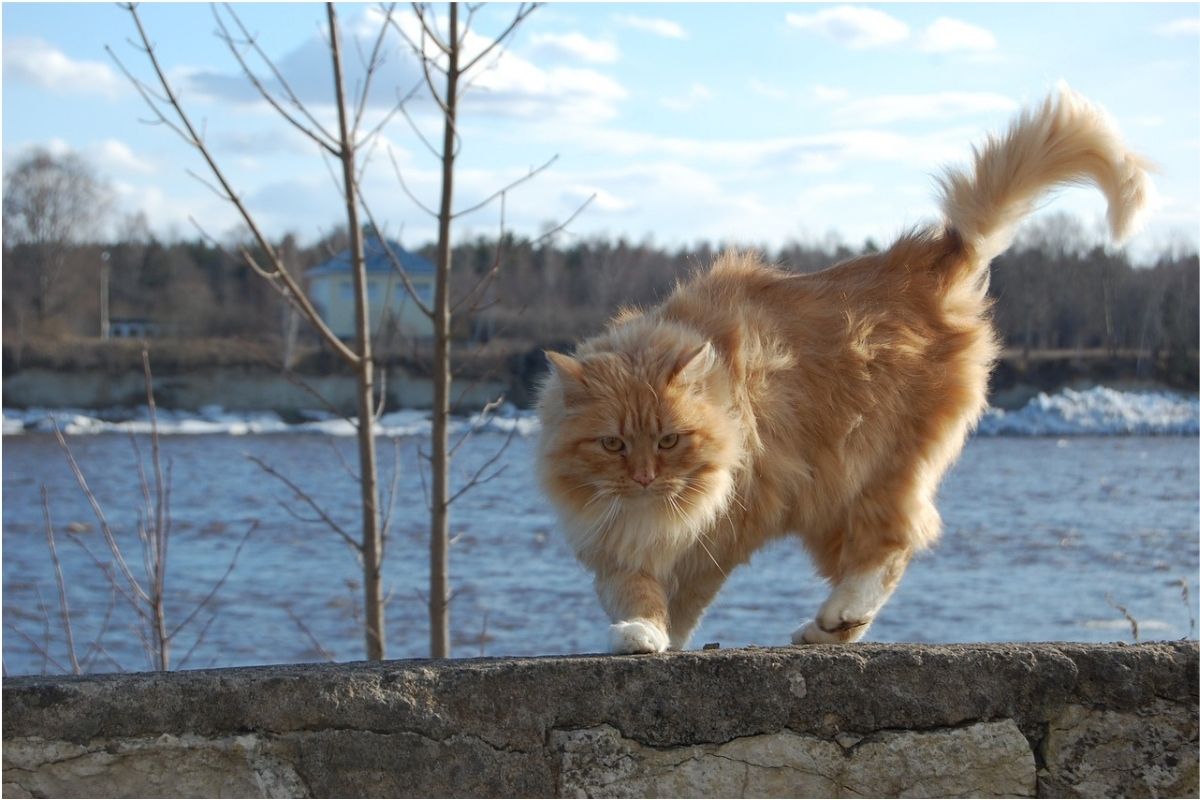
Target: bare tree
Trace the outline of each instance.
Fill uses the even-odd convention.
[[[434,392],[428,497],[431,515],[429,608],[431,657],[450,657],[449,521],[451,504],[468,489],[495,476],[496,454],[452,494],[450,483],[450,462],[455,448],[463,442],[449,444],[448,425],[453,401],[451,394],[452,373],[451,350],[452,316],[457,312],[475,309],[501,266],[503,241],[503,209],[507,192],[549,167],[554,158],[472,206],[456,210],[454,203],[455,164],[461,145],[458,123],[460,101],[475,73],[491,66],[491,59],[539,4],[521,3],[501,32],[476,52],[468,52],[466,46],[474,18],[482,5],[449,3],[445,30],[440,29],[431,6],[417,2],[411,5],[418,24],[416,35],[409,34],[394,18],[391,23],[408,44],[421,65],[425,89],[442,114],[441,146],[435,146],[405,114],[415,133],[440,164],[440,198],[434,209],[411,194],[397,165],[396,174],[401,186],[418,207],[437,220],[437,235],[435,262],[436,274],[432,307],[422,303],[405,280],[414,301],[433,323],[434,347],[432,370]],[[498,200],[501,207],[501,232],[493,265],[461,298],[451,298],[452,224],[456,218],[477,211]],[[465,10],[466,16],[460,25],[460,8]]]
[[[66,281],[65,271],[69,254],[76,245],[94,241],[110,209],[111,189],[82,157],[73,153],[57,156],[43,149],[36,149],[19,160],[5,175],[3,198],[3,234],[5,249],[27,248],[26,269],[4,271],[5,304],[22,318],[27,308],[37,326],[61,310],[70,289],[79,281]]]
[[[226,569],[202,599],[176,623],[169,624],[167,609],[168,550],[172,532],[170,460],[164,465],[160,449],[156,409],[148,352],[143,348],[142,359],[150,423],[150,469],[148,473],[136,438],[131,435],[141,496],[137,528],[144,575],[141,579],[132,568],[104,511],[56,421],[53,429],[71,472],[97,520],[110,560],[106,561],[81,538],[72,536],[71,541],[85,552],[107,580],[113,597],[96,637],[82,658],[78,657],[68,596],[68,585],[59,559],[46,486],[41,487],[44,528],[59,596],[62,625],[70,668],[49,656],[48,643],[40,646],[19,628],[9,627],[41,652],[45,660],[64,672],[85,673],[98,656],[103,656],[120,671],[124,667],[104,648],[103,641],[119,596],[134,614],[134,625],[151,669],[161,671],[171,669],[173,646],[182,632],[190,628],[206,611],[232,574],[241,551],[258,524],[255,520],[241,538]],[[177,663],[184,666],[203,641],[217,615],[215,611],[207,616],[194,638],[193,644]]]
[[[197,177],[237,210],[256,245],[256,253],[245,247],[240,251],[247,264],[304,317],[327,345],[354,369],[357,378],[356,419],[362,528],[358,549],[363,571],[366,658],[380,661],[385,655],[384,600],[382,588],[383,539],[378,502],[378,482],[373,424],[376,418],[375,381],[360,208],[360,155],[363,147],[380,129],[361,130],[371,81],[384,57],[380,47],[394,8],[388,6],[353,110],[344,83],[341,33],[334,3],[326,4],[330,61],[335,92],[336,128],[332,130],[305,106],[229,5],[224,8],[228,21],[214,8],[219,34],[253,86],[278,114],[337,164],[336,178],[343,202],[349,238],[351,271],[354,279],[355,335],[352,347],[341,340],[330,328],[285,265],[279,249],[272,245],[216,160],[178,98],[159,61],[134,4],[125,5],[136,27],[141,52],[146,56],[154,75],[155,87],[135,77],[109,47],[108,52],[148,104],[156,122],[170,128],[199,153],[208,171],[209,179]],[[274,93],[252,70],[246,58],[253,55],[264,61],[280,88]]]

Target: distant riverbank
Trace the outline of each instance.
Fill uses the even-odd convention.
[[[319,407],[350,414],[354,408],[354,376],[331,354],[315,347],[297,348],[285,370],[280,349],[268,343],[204,339],[148,341],[157,403],[164,408],[195,411],[216,405],[230,411],[272,411],[288,419]],[[27,342],[20,346],[5,341],[3,348],[5,408],[66,408],[85,409],[132,408],[146,403],[141,361],[141,341],[80,339],[76,340]],[[992,376],[990,402],[995,408],[1019,410],[1040,393],[1055,394],[1065,388],[1086,389],[1098,386],[1140,390],[1170,389],[1195,393],[1197,386],[1197,359],[1176,354],[1101,350],[1009,351],[1005,351]],[[459,344],[455,352],[455,399],[458,412],[473,412],[500,396],[520,408],[529,408],[545,364],[541,345],[527,341],[497,340],[484,344]],[[415,343],[408,351],[382,355],[380,384],[385,384],[387,409],[428,409],[433,402],[427,348]],[[569,349],[570,343],[556,342],[547,346]]]

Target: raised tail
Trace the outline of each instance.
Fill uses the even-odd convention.
[[[1037,201],[1047,191],[1059,185],[1091,183],[1107,196],[1109,227],[1117,242],[1135,232],[1139,217],[1151,198],[1152,186],[1146,173],[1150,163],[1128,150],[1105,112],[1062,84],[1055,95],[1021,114],[1002,137],[990,136],[983,146],[975,149],[973,169],[949,169],[941,179],[947,232],[958,237],[968,253],[965,277],[981,277],[989,262],[1009,246],[1017,223],[1034,209]]]

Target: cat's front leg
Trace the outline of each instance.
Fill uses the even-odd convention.
[[[669,647],[668,626],[668,598],[662,583],[648,573],[619,571],[610,572],[602,571],[597,574],[596,586],[600,601],[612,620],[609,638],[610,650],[615,653],[655,653],[664,651]]]

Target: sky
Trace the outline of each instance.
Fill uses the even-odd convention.
[[[551,3],[538,8],[475,77],[462,99],[455,207],[466,210],[555,156],[551,166],[505,195],[504,230],[532,237],[568,219],[588,197],[595,197],[559,238],[599,236],[680,248],[703,241],[774,248],[793,241],[887,242],[899,232],[937,219],[935,177],[944,165],[963,163],[974,144],[1064,82],[1106,108],[1131,146],[1156,164],[1157,208],[1129,250],[1137,258],[1200,243],[1200,5],[1181,4],[647,4]],[[150,111],[105,47],[141,80],[152,80],[148,59],[131,44],[136,32],[130,14],[113,4],[3,4],[3,157],[6,170],[33,147],[81,154],[113,185],[118,219],[141,211],[159,238],[195,238],[198,226],[220,240],[237,234],[236,211],[193,174],[210,179],[199,156],[166,126],[147,124]],[[314,143],[275,113],[251,87],[218,31],[213,6],[197,4],[145,4],[139,10],[160,61],[217,160],[268,235],[311,243],[344,222],[331,164]],[[433,240],[436,223],[421,207],[437,208],[439,164],[422,139],[440,143],[441,118],[427,95],[418,93],[388,122],[374,141],[362,183],[380,225],[411,248]],[[324,6],[313,4],[237,4],[236,14],[318,121],[332,128],[335,121]],[[410,45],[392,28],[384,40],[385,63],[372,83],[362,128],[376,126],[422,77]],[[357,88],[381,22],[379,5],[338,5],[349,90]],[[1102,240],[1103,201],[1093,189],[1061,191],[1039,214],[1066,212],[1078,217],[1087,236]],[[493,3],[476,14],[466,49],[476,53],[506,26],[517,6]],[[493,203],[455,220],[457,237],[494,236],[501,228],[501,208]],[[279,89],[266,64],[250,62],[270,90]],[[411,11],[400,5],[400,28],[413,31]]]

